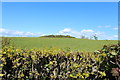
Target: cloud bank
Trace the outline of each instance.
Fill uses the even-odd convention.
[[[58,34],[65,35],[70,35],[75,37],[80,38],[83,36],[84,36],[90,39],[93,39],[94,36],[97,36],[99,38],[97,39],[104,40],[117,40],[118,38],[118,36],[116,35],[110,35],[104,32],[100,31],[95,31],[91,29],[85,29],[78,31],[68,28],[64,28],[63,30],[60,30]],[[108,27],[109,26],[105,27],[108,28]]]
[[[96,35],[97,36],[101,35],[103,33],[101,32],[95,32],[94,30],[90,29],[84,29],[80,31],[73,30],[69,28],[64,28],[63,30],[59,31],[58,35],[59,34],[66,35],[71,35],[75,37],[80,38],[83,36],[88,37],[86,38],[91,38]]]
[[[118,35],[114,34],[116,35],[109,35],[104,32],[99,31],[95,31],[91,29],[83,29],[79,31],[74,30],[70,28],[64,28],[63,30],[57,31],[59,32],[55,34],[60,35],[70,35],[77,38],[82,38],[80,37],[84,36],[90,39],[93,39],[93,36],[97,36],[99,40],[107,40],[105,39],[110,40],[117,40],[118,39]],[[13,30],[9,30],[4,28],[0,28],[0,36],[11,37],[37,37],[42,36],[47,34],[36,33],[30,32],[26,32]],[[115,29],[116,31],[116,28]]]
[[[25,32],[20,31],[10,30],[2,28],[0,28],[0,36],[11,37],[37,37],[42,35],[39,33]]]

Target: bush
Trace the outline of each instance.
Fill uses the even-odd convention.
[[[104,60],[102,64],[101,62],[100,69],[100,70],[105,71],[106,75],[106,78],[109,80],[120,80],[120,46],[118,43],[117,45],[107,46],[106,45],[102,48],[104,49],[99,50],[100,54],[103,53],[106,55],[107,55]]]
[[[41,50],[31,49],[33,50],[16,49],[15,47],[9,46],[11,47],[4,47],[1,53],[1,57],[2,65],[1,63],[2,69],[2,74],[0,74],[1,75],[3,80],[19,79],[40,80],[74,80],[78,79],[83,80],[88,80],[93,79],[91,80],[96,80],[100,78],[100,79],[105,76],[106,76],[105,72],[99,70],[100,66],[104,59],[102,61],[101,57],[105,57],[105,56],[92,53],[85,52],[85,53],[78,52],[64,51],[57,49],[53,49],[55,48],[48,50]]]
[[[5,46],[0,53],[1,62],[0,67],[1,65],[2,74],[0,74],[0,75],[2,78],[2,80],[16,80],[20,79],[29,80],[119,80],[120,78],[120,45],[116,45],[108,46],[104,45],[103,49],[93,52],[95,53],[89,52],[73,52],[69,50],[65,51],[58,49],[53,48],[51,49],[41,50],[33,49],[29,50],[25,49],[18,49],[14,47],[10,46]]]
[[[42,36],[42,37],[55,38],[76,38],[69,35],[45,35],[47,36]]]
[[[11,39],[6,37],[2,37],[2,47],[7,46],[11,45],[10,44]]]

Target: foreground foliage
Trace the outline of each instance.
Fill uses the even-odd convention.
[[[106,78],[108,78],[110,80],[120,80],[120,44],[118,45],[106,46],[106,44],[103,48],[103,49],[98,52],[103,53],[105,53],[107,55],[100,67],[100,70],[105,71],[106,75],[107,73]]]
[[[120,46],[118,45],[113,45],[113,46],[106,47],[108,46],[104,46],[102,50],[96,51],[94,53],[84,52],[79,52],[65,51],[58,49],[54,49],[56,48],[42,50],[32,49],[31,50],[19,49],[16,48],[11,46],[5,46],[2,50],[0,54],[1,62],[0,67],[1,65],[2,74],[0,74],[3,80],[16,80],[20,79],[29,80],[115,80],[113,79],[119,80],[120,72]]]

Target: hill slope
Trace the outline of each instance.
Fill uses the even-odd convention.
[[[72,50],[89,51],[93,51],[96,50],[101,49],[103,45],[117,44],[119,42],[116,40],[107,40],[109,41],[103,40],[89,40],[85,39],[69,38],[46,38],[30,37],[11,37],[11,38],[12,45],[13,43],[16,47],[21,48],[28,48],[26,49],[39,48],[41,49],[53,47],[58,48],[66,49],[70,48]]]

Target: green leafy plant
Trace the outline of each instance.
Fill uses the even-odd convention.
[[[0,65],[2,72],[0,75],[1,76],[3,80],[16,80],[20,79],[29,80],[116,80],[114,79],[119,80],[120,72],[120,46],[118,45],[114,45],[110,46],[104,46],[103,49],[93,52],[95,53],[89,52],[82,52],[66,50],[66,51],[59,49],[55,48],[39,50],[40,49],[19,49],[12,46],[4,46],[1,52],[0,53],[1,63]]]

